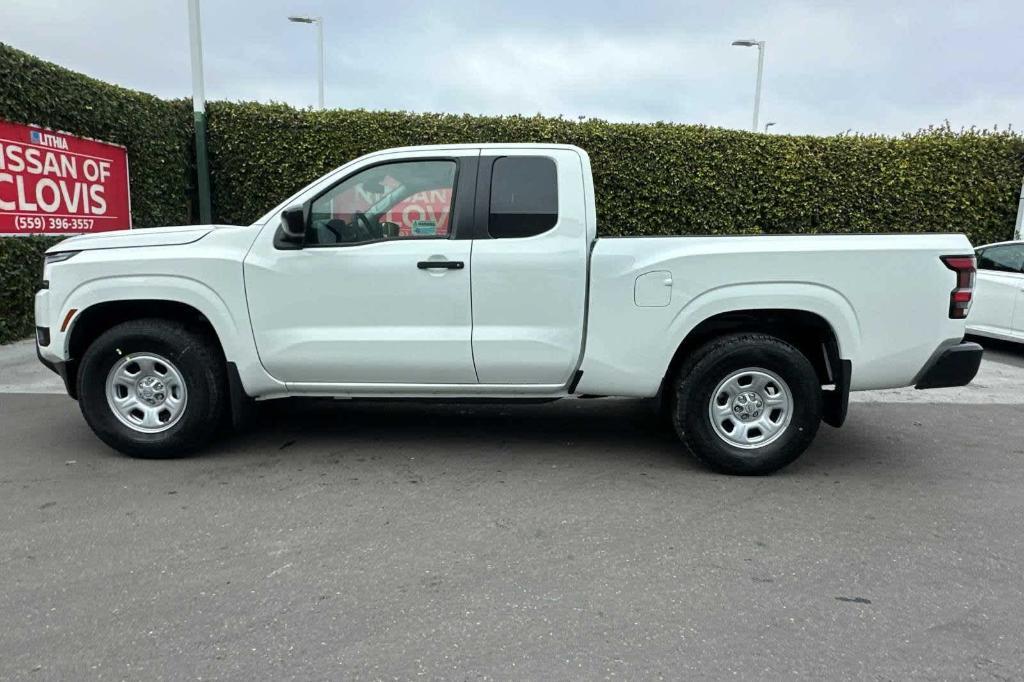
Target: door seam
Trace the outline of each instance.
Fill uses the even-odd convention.
[[[470,239],[469,265],[468,270],[469,283],[470,323],[470,342],[471,358],[477,383],[480,383],[479,375],[475,358],[475,320],[473,290],[473,250],[476,239]]]

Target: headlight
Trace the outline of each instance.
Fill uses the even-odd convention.
[[[44,255],[44,266],[65,261],[81,252],[79,251],[64,251],[62,252],[48,253]]]

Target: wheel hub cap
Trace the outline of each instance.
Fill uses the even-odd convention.
[[[779,438],[790,424],[794,405],[791,391],[783,379],[772,371],[761,368],[746,368],[731,373],[721,381],[711,395],[708,414],[715,433],[721,440],[734,447],[749,449],[763,447]]]
[[[759,393],[750,391],[739,394],[732,399],[732,409],[737,418],[744,422],[751,421],[760,417],[764,404],[764,397]]]
[[[137,382],[136,389],[140,398],[149,405],[155,406],[163,403],[166,397],[165,391],[166,387],[158,377],[150,375],[143,378]]]

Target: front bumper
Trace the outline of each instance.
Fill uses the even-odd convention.
[[[963,342],[947,348],[935,355],[920,375],[915,385],[916,389],[926,389],[963,386],[969,384],[977,374],[983,354],[983,349],[979,344],[971,342]]]
[[[38,343],[37,342],[36,347],[37,356],[40,362],[46,367],[58,375],[62,380],[69,396],[77,400],[76,390],[74,383],[71,379],[73,375],[68,361],[52,361],[45,358]]]

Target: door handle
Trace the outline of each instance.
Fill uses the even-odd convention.
[[[419,261],[417,264],[418,269],[454,269],[456,270],[464,268],[464,261],[453,261],[429,260],[427,261]]]

